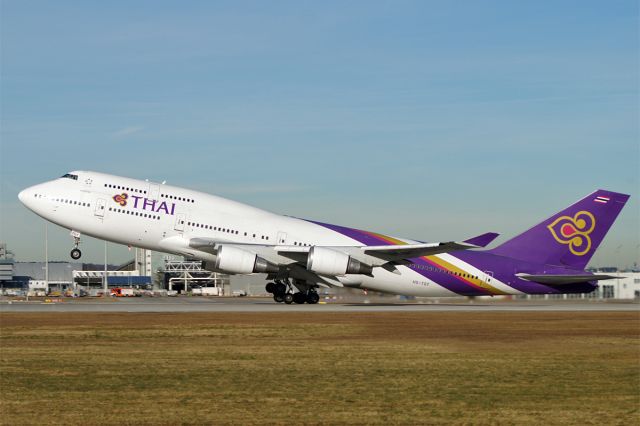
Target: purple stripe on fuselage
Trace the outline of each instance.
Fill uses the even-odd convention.
[[[307,221],[321,226],[339,233],[355,240],[366,246],[393,245],[389,242],[383,239],[376,237],[365,231],[360,230],[346,227],[318,222],[310,220],[305,220]]]
[[[480,288],[478,288],[465,282],[457,276],[446,273],[446,270],[422,258],[409,259],[414,264],[418,266],[417,268],[409,268],[421,275],[449,290],[461,295],[470,296],[491,295],[492,293]],[[435,269],[433,270],[425,270],[418,268],[421,266],[425,266]]]

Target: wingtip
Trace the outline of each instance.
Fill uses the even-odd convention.
[[[470,244],[479,247],[485,247],[497,238],[500,234],[493,232],[490,232],[483,234],[464,241],[464,243]]]

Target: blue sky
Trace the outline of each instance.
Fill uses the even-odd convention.
[[[43,222],[17,202],[18,190],[74,169],[87,169],[159,180],[212,192],[273,211],[424,240],[452,240],[496,230],[506,237],[521,231],[599,187],[632,194],[632,198],[591,265],[629,265],[640,258],[639,26],[637,1],[398,1],[328,2],[28,1],[1,1],[1,55],[0,240],[7,242],[20,261],[43,258]],[[72,244],[67,231],[49,226],[51,258],[66,259]],[[102,243],[88,240],[83,246],[86,260],[102,260]],[[114,262],[130,257],[126,248],[111,246]]]

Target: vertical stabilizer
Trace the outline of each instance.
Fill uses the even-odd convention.
[[[494,254],[539,263],[567,266],[576,269],[584,269],[629,198],[629,195],[603,190],[598,190],[574,204],[514,238],[490,251]]]

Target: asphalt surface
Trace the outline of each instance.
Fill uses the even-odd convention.
[[[635,311],[640,313],[640,304],[636,302],[574,301],[537,300],[527,301],[486,301],[482,300],[449,302],[424,300],[410,303],[393,302],[389,303],[368,303],[364,301],[349,303],[331,301],[314,305],[289,305],[276,303],[268,298],[250,298],[166,297],[145,298],[101,299],[69,299],[63,298],[57,299],[21,301],[6,299],[0,300],[0,312],[171,312],[175,313],[182,312],[419,312],[437,312],[448,311],[471,312],[526,311]]]

